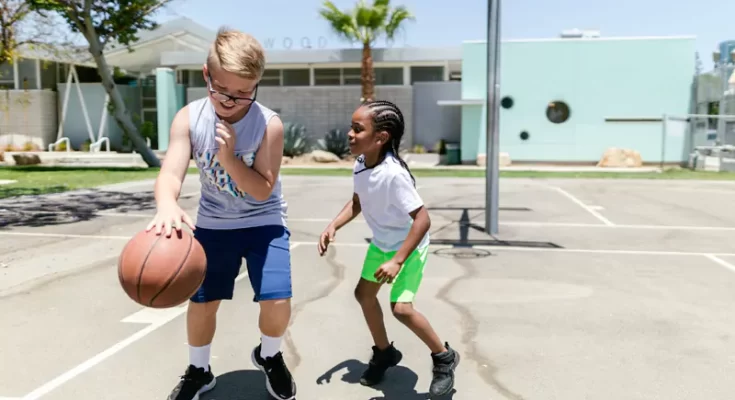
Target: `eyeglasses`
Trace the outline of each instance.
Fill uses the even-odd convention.
[[[258,88],[259,84],[255,86],[253,96],[252,98],[246,97],[237,97],[214,90],[212,86],[212,80],[211,74],[209,74],[208,89],[211,95],[217,100],[223,102],[231,101],[235,104],[241,105],[244,104],[250,104],[256,101]]]

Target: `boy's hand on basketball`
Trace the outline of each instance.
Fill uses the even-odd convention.
[[[400,264],[394,260],[390,260],[382,265],[375,273],[374,276],[379,283],[392,283],[395,278],[399,272],[401,268]]]
[[[216,124],[216,135],[215,140],[219,143],[220,147],[218,153],[218,158],[222,161],[228,161],[234,158],[235,140],[235,133],[233,127],[225,121],[221,121]]]
[[[172,205],[172,206],[159,209],[153,219],[149,224],[145,230],[148,231],[155,227],[156,229],[155,233],[158,235],[165,231],[166,237],[170,237],[174,228],[178,231],[181,231],[182,227],[182,222],[186,224],[190,229],[195,230],[195,225],[189,216],[177,205]]]
[[[330,242],[334,242],[336,234],[336,230],[333,226],[329,225],[322,233],[319,241],[317,245],[320,256],[323,256],[326,252]]]

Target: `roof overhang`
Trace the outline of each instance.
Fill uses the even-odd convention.
[[[323,49],[321,50],[294,50],[266,51],[267,64],[324,64],[347,63],[360,63],[362,58],[362,49]],[[446,48],[405,48],[373,49],[372,54],[373,61],[377,63],[445,62],[462,60],[461,47],[448,47]],[[173,67],[185,65],[200,65],[204,63],[207,55],[206,51],[165,51],[160,54],[160,65],[166,67]]]

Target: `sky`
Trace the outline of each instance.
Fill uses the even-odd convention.
[[[701,0],[677,4],[675,0],[620,0],[609,2],[598,0],[504,0],[501,5],[501,39],[522,39],[558,37],[562,30],[577,28],[600,31],[601,36],[663,36],[678,35],[697,36],[697,48],[705,71],[712,68],[712,53],[721,41],[735,40],[735,1],[721,0]],[[322,0],[269,0],[257,2],[249,0],[175,0],[159,18],[161,22],[179,16],[185,16],[213,30],[225,25],[251,33],[268,48],[283,49],[290,43],[292,49],[301,48],[303,37],[309,38],[303,43],[312,47],[342,48],[351,46],[333,35],[327,23],[318,15]],[[415,16],[415,20],[406,24],[405,28],[392,47],[428,47],[459,46],[463,40],[481,40],[486,38],[487,24],[487,0],[392,0],[393,5],[405,5]],[[332,0],[341,9],[351,8],[357,0]],[[376,47],[385,47],[385,42],[380,41]]]

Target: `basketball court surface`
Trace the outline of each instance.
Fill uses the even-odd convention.
[[[484,232],[484,179],[418,178],[419,191],[430,208],[434,243],[417,303],[441,335],[464,356],[457,372],[455,399],[621,400],[731,399],[735,348],[735,212],[735,184],[686,181],[500,179],[500,233],[494,240]],[[98,400],[165,399],[188,364],[184,306],[167,310],[145,310],[128,299],[117,282],[116,260],[125,242],[148,223],[154,212],[151,181],[111,186],[104,190],[0,201],[0,399]],[[285,176],[284,190],[289,206],[294,287],[292,323],[283,350],[297,382],[300,400],[410,400],[426,398],[431,375],[429,352],[419,340],[389,314],[387,289],[380,293],[390,337],[404,354],[402,365],[390,371],[384,383],[372,389],[356,383],[370,356],[371,338],[353,294],[370,234],[361,218],[340,231],[327,256],[319,257],[315,246],[320,233],[351,196],[351,178]],[[240,274],[234,301],[223,303],[212,353],[212,367],[219,383],[203,400],[267,399],[263,375],[251,365],[249,354],[258,341],[257,314],[247,276]],[[198,177],[188,176],[180,203],[194,218],[198,200]]]

